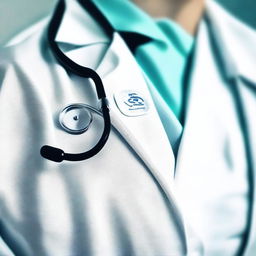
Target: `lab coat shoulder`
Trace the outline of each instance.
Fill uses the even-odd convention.
[[[9,68],[15,64],[16,59],[15,55],[15,51],[16,47],[12,46],[5,46],[0,49],[0,73],[1,81],[4,76]]]
[[[235,77],[240,76],[248,79],[252,82],[256,84],[256,73],[255,69],[256,59],[256,32],[255,30],[233,15],[225,10],[225,9],[215,2],[211,0],[207,2],[206,18],[209,24],[210,30],[217,44],[218,51],[223,61],[226,73],[228,77]]]
[[[13,63],[17,61],[21,58],[25,56],[30,56],[32,52],[30,46],[32,46],[32,49],[37,50],[35,45],[38,45],[40,40],[43,36],[45,33],[46,19],[45,19],[41,21],[24,30],[19,33],[8,42],[5,46],[0,49],[0,57],[1,55],[0,63],[2,67],[6,64]]]
[[[42,19],[26,28],[21,31],[7,42],[5,46],[0,50],[0,51],[1,60],[4,56],[7,60],[11,61],[12,60],[17,61],[26,56],[32,56],[34,51],[42,51],[48,47],[46,45],[42,45],[45,40],[46,32],[50,17],[51,16],[47,16]],[[36,59],[34,59],[35,63]],[[31,48],[28,47],[33,47]]]
[[[46,25],[45,21],[38,24],[36,24],[36,29],[31,30],[31,28],[22,32],[12,40],[4,47],[0,51],[0,87],[2,92],[5,85],[8,85],[13,84],[14,80],[16,85],[20,84],[28,83],[24,81],[34,77],[35,80],[40,78],[43,73],[45,76],[44,71],[50,71],[50,67],[52,62],[53,62],[50,54],[48,54],[48,48],[44,39],[46,35]],[[34,85],[38,84],[35,81]]]
[[[3,86],[6,82],[8,76],[12,77],[15,72],[15,62],[16,60],[13,47],[6,47],[0,50],[0,94],[3,89]]]

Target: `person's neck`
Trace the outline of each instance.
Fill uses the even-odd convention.
[[[203,13],[204,9],[205,0],[131,0],[143,9],[153,17],[168,17],[172,19],[182,26],[187,32],[193,35],[196,33],[197,26]]]

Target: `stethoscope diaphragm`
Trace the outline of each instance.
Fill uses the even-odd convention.
[[[59,122],[62,128],[67,132],[71,134],[81,134],[87,131],[89,128],[92,122],[93,118],[91,111],[83,104],[72,104],[67,106],[60,112],[59,117]]]

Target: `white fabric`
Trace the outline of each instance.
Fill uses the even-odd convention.
[[[241,241],[239,235],[245,229],[247,202],[245,197],[247,192],[245,147],[236,112],[235,102],[229,89],[232,85],[222,78],[228,75],[239,82],[243,102],[250,125],[250,134],[253,140],[256,127],[253,109],[256,109],[255,88],[256,81],[252,67],[254,55],[251,45],[256,45],[256,36],[251,30],[234,20],[215,4],[209,2],[207,12],[208,24],[202,22],[199,33],[198,50],[196,55],[185,128],[175,168],[173,153],[149,92],[147,84],[133,57],[117,33],[112,43],[87,15],[83,16],[76,2],[69,1],[69,8],[74,12],[68,12],[65,19],[77,25],[85,19],[92,27],[80,26],[78,30],[65,31],[64,22],[58,35],[58,41],[68,56],[81,64],[95,68],[102,77],[110,104],[113,128],[106,146],[96,157],[83,162],[55,164],[42,158],[39,153],[41,146],[48,144],[62,148],[69,152],[81,152],[91,147],[97,140],[102,128],[102,119],[96,116],[90,130],[82,135],[70,135],[61,129],[57,121],[59,110],[72,103],[86,103],[97,107],[95,89],[91,82],[66,72],[56,61],[46,43],[46,21],[25,36],[16,38],[17,44],[3,50],[0,59],[0,156],[0,197],[1,235],[0,254],[9,256],[18,252],[22,255],[63,256],[67,255],[114,256],[118,255],[141,256],[173,256],[183,255],[233,256]],[[151,105],[148,115],[136,117],[125,117],[116,106],[113,95],[122,90],[134,90],[142,92]],[[255,211],[245,256],[254,256],[256,246],[255,229]],[[239,49],[239,45],[248,43],[244,50],[239,52],[239,64],[231,47],[228,53],[222,50],[227,48],[229,38],[233,38],[234,49]],[[218,40],[218,49],[210,48],[208,29]],[[225,69],[218,69],[218,63],[215,57],[220,54],[223,58]],[[249,38],[246,42],[238,36],[240,32]],[[230,29],[224,32],[220,31],[227,23]],[[243,76],[251,80],[249,84],[239,78]],[[253,153],[256,160],[256,146],[252,143]],[[250,66],[245,72],[242,66]],[[230,211],[224,215],[223,209]]]
[[[255,32],[229,15],[213,1],[208,1],[205,19],[200,24],[197,42],[197,47],[194,59],[186,117],[185,127],[179,151],[176,167],[176,195],[184,216],[203,243],[204,254],[208,256],[226,256],[237,255],[245,234],[249,213],[249,204],[254,203],[249,201],[248,162],[246,151],[245,138],[241,128],[240,121],[241,116],[238,110],[243,109],[249,128],[250,147],[255,161],[256,157],[252,130],[256,124],[255,119],[252,115],[253,100],[255,105],[255,73],[256,53],[253,46],[256,41]],[[255,232],[255,203],[253,207],[251,230],[244,255],[250,256],[255,254],[256,243]],[[237,85],[239,90],[251,90],[251,103],[250,110],[246,103],[250,97],[240,94],[241,102],[235,98],[234,89]],[[250,177],[255,178],[255,168],[252,173]]]
[[[208,34],[206,25],[203,21],[200,28],[201,32],[198,39],[198,47],[195,59],[197,66],[192,75],[190,96],[187,113],[186,123],[178,155],[175,184],[180,194],[179,201],[186,218],[203,241],[205,251],[205,255],[210,256],[222,255],[229,256],[234,256],[238,250],[246,228],[248,204],[248,193],[247,170],[246,158],[243,139],[239,125],[237,113],[229,86],[224,86],[226,82],[219,74],[218,68],[210,47],[211,43],[206,35]],[[203,74],[200,70],[204,70]]]
[[[49,49],[45,47],[45,31],[40,30],[18,45],[4,50],[1,60],[1,74],[0,133],[1,144],[0,148],[1,158],[6,160],[0,163],[1,177],[0,193],[1,197],[1,217],[5,230],[14,230],[8,235],[16,242],[12,243],[4,233],[3,239],[14,253],[21,249],[25,255],[107,255],[186,255],[185,235],[180,214],[176,208],[172,193],[172,181],[174,166],[174,158],[166,136],[147,89],[147,85],[135,61],[119,35],[115,34],[114,39],[97,68],[97,72],[102,76],[110,104],[113,128],[107,145],[97,156],[89,160],[76,163],[65,162],[60,164],[49,162],[40,156],[40,147],[46,144],[60,147],[69,152],[79,152],[88,149],[97,141],[102,129],[102,119],[96,116],[90,130],[81,136],[68,134],[60,128],[57,122],[58,113],[64,107],[72,103],[82,102],[97,107],[94,86],[87,80],[68,73],[57,63]],[[123,115],[114,103],[113,93],[128,89],[141,91],[150,104],[150,112],[144,116],[130,118]],[[80,64],[85,58],[75,49],[68,53]],[[92,56],[99,52],[90,47]],[[89,29],[85,26],[83,35]],[[11,57],[15,50],[15,58]],[[131,68],[127,74],[127,66]],[[17,235],[21,239],[15,239]]]

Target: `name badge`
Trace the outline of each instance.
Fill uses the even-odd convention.
[[[132,117],[144,115],[149,111],[149,105],[147,100],[146,99],[140,92],[128,90],[127,90],[116,93],[114,96],[114,99],[117,106],[121,113],[125,115],[125,116]]]

